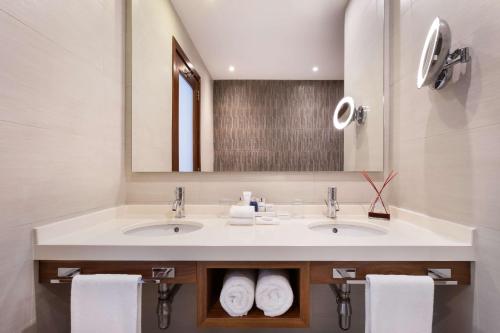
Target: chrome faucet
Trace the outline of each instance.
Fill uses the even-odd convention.
[[[175,190],[175,201],[173,202],[172,211],[176,211],[175,218],[181,218],[185,217],[185,188],[183,187],[176,187]]]
[[[337,191],[336,187],[331,186],[333,187],[328,187],[328,196],[326,201],[325,199],[325,202],[327,206],[327,217],[332,218],[336,218],[337,214],[337,211],[339,211],[339,207],[337,199]]]

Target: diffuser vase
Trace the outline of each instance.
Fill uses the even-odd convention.
[[[376,193],[376,195],[372,202],[371,202],[368,214],[368,218],[374,218],[390,220],[390,213],[386,205],[383,200],[382,193],[387,186],[397,174],[397,172],[391,171],[385,180],[383,184],[380,189],[377,187],[372,179],[366,171],[360,172],[372,187]]]

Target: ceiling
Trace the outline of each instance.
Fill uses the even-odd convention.
[[[348,0],[170,0],[188,32],[200,55],[204,61],[214,80],[229,79],[325,80],[330,79],[343,79],[344,55],[344,13]],[[234,66],[234,72],[229,72],[229,66]],[[312,67],[317,67],[317,72],[313,71]]]

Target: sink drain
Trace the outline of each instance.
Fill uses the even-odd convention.
[[[174,230],[175,233],[178,233],[180,229],[178,228],[180,227],[175,227]]]
[[[335,233],[339,232],[338,231],[338,229],[334,227],[333,229],[332,227],[332,232]]]

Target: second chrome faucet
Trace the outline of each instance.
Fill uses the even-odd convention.
[[[183,187],[176,187],[175,190],[175,199],[173,203],[172,210],[173,211],[175,211],[175,218],[181,218],[185,217],[185,188]]]

